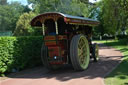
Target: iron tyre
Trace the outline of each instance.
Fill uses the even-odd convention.
[[[99,59],[99,48],[98,44],[94,43],[93,46],[92,56],[94,60],[94,62],[97,62]]]
[[[44,67],[49,68],[47,69],[51,69],[50,65],[48,61],[48,50],[47,45],[46,47],[43,43],[41,50],[41,59],[43,63]]]
[[[90,53],[88,41],[84,35],[77,35],[73,37],[70,44],[70,54],[71,62],[73,66],[74,69],[80,71],[80,70],[84,70],[87,69],[90,59]]]
[[[62,66],[60,65],[53,65],[49,64],[49,62],[48,57],[49,59],[48,52],[48,47],[43,44],[41,50],[41,59],[43,63],[44,67],[45,67],[50,70],[56,70],[60,68]]]

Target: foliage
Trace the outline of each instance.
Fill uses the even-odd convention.
[[[5,5],[0,5],[0,31],[14,31],[16,24],[17,21],[19,16],[20,16],[23,11],[24,8],[23,7],[20,3],[16,2],[13,3]]]
[[[94,27],[93,31],[94,33],[93,32],[94,36],[103,36],[106,32],[106,28],[102,25],[104,25],[104,21],[102,15],[103,17],[103,10],[101,10],[103,7],[102,1],[101,1],[97,3],[96,3],[92,6],[90,6],[89,13],[90,13],[89,16],[90,18],[99,20],[100,24],[96,27]]]
[[[0,5],[6,5],[7,4],[7,0],[0,0]]]
[[[33,17],[35,17],[36,14],[32,12],[28,12],[30,13],[25,13],[21,15],[17,23],[16,28],[14,34],[15,36],[19,36],[32,35],[34,34],[34,30],[30,25],[30,21],[31,21]]]
[[[16,2],[11,2],[10,4],[5,1],[7,0],[1,0],[2,2],[2,4],[0,4],[0,31],[3,32],[10,31],[14,32],[16,25],[16,23],[20,15],[25,12],[29,12],[30,10],[28,7],[28,6],[21,5],[20,3],[15,1]]]
[[[107,34],[116,34],[117,26],[117,18],[114,13],[115,13],[115,6],[116,8],[115,4],[116,5],[114,1],[112,0],[110,1],[106,0],[102,3],[104,3],[104,7],[101,9],[105,11],[103,11],[103,16],[102,16],[104,21],[104,25],[102,25],[106,28]],[[108,8],[109,10],[107,10]],[[111,9],[112,10],[110,10],[110,9]]]
[[[126,0],[101,0],[100,2],[96,3],[95,4],[91,9],[90,11],[89,9],[90,15],[89,17],[93,18],[97,18],[100,22],[100,24],[95,30],[94,28],[95,35],[99,35],[104,36],[102,35],[106,34],[114,36],[122,34],[125,34],[125,30],[127,33],[128,27],[128,23],[127,25],[128,19],[128,1]]]
[[[103,25],[106,30],[107,33],[108,31],[108,34],[113,34],[115,35],[121,33],[119,32],[124,32],[126,29],[128,25],[127,23],[128,19],[128,9],[127,11],[128,7],[128,1],[126,0],[104,0],[103,2],[102,0],[103,7],[101,8],[102,12],[102,16],[101,16],[103,19],[103,23],[104,21]]]
[[[40,64],[41,62],[40,57],[41,51],[40,51],[42,43],[43,38],[39,36],[37,37],[31,36],[33,37],[0,37],[0,74],[7,72],[13,72],[21,70],[27,68],[35,66]]]
[[[16,36],[37,35],[41,35],[42,33],[40,27],[38,32],[37,29],[33,29],[30,25],[30,22],[33,17],[39,13],[50,12],[60,12],[69,14],[73,15],[82,16],[86,16],[87,18],[88,14],[88,10],[87,8],[88,6],[86,4],[82,3],[84,1],[74,0],[65,0],[67,1],[63,0],[36,0],[38,1],[33,0],[29,0],[29,4],[32,4],[33,6],[33,10],[34,12],[25,13],[21,15],[17,23],[16,28],[14,34]]]
[[[114,26],[116,25],[112,24],[116,22],[112,21],[114,22],[110,21],[112,20],[114,15],[112,13],[111,17],[110,14],[108,18],[108,14],[112,11],[113,13],[113,10],[107,10],[111,8],[107,8],[112,6],[108,6],[110,4],[104,2],[106,1],[104,0],[105,1],[102,0],[102,1],[95,3],[95,4],[92,8],[91,6],[91,10],[89,10],[90,12],[90,16],[88,17],[92,18],[97,19],[100,21],[100,25],[96,27],[95,27],[94,31],[94,35],[97,36],[104,36],[102,35],[107,34],[111,35],[115,34],[116,30],[116,29]],[[110,1],[106,0],[107,1],[111,3]],[[107,4],[107,6],[105,5]]]
[[[85,4],[83,0],[36,0],[38,1],[32,0],[28,0],[29,4],[33,4],[33,8],[36,13],[52,12],[60,12],[73,15],[81,16],[82,15],[87,17],[88,15],[88,5]]]

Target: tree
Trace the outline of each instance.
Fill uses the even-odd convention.
[[[24,9],[23,12],[30,12],[32,10],[27,6],[29,5],[23,6]]]
[[[118,2],[117,3],[120,16],[119,18],[120,22],[119,25],[123,33],[123,35],[125,35],[125,31],[128,30],[128,22],[127,24],[128,20],[128,0],[118,0]]]
[[[24,36],[33,35],[34,33],[34,29],[30,26],[30,22],[32,19],[32,18],[36,16],[36,14],[32,12],[28,12],[30,13],[23,13],[20,17],[16,24],[17,24],[16,27],[15,32],[14,30],[14,35],[17,36]]]
[[[115,9],[116,5],[115,2],[112,0],[110,1],[106,0],[102,3],[104,3],[104,5],[102,9],[103,11],[103,16],[102,16],[104,21],[104,25],[103,23],[104,28],[106,28],[107,35],[108,34],[114,34],[115,35],[116,34],[117,26],[117,16],[115,15],[115,11],[116,7]],[[108,11],[108,9],[109,9],[109,10]],[[111,9],[111,10],[110,11],[110,9]]]
[[[37,13],[52,12],[60,12],[73,15],[81,16],[82,15],[87,17],[88,15],[88,5],[85,4],[83,0],[35,0],[37,1],[33,0],[28,0],[29,4],[32,4],[33,6],[34,11]]]
[[[106,31],[108,34],[112,34],[117,35],[115,34],[120,34],[120,32],[124,32],[128,26],[127,21],[128,23],[128,9],[127,11],[128,7],[128,0],[104,0],[103,2],[102,0],[103,7],[101,8],[103,15],[101,16],[103,19],[104,24],[103,25],[106,30]]]
[[[103,0],[97,3],[95,3],[95,5],[90,7],[89,12],[90,13],[89,17],[91,18],[98,19],[100,21],[100,25],[95,29],[94,30],[96,34],[103,36],[105,34],[107,34],[112,35],[116,37],[117,34],[120,34],[121,31],[124,31],[125,28],[125,31],[128,26],[127,24],[128,18],[128,4],[126,0]]]
[[[104,2],[101,1],[99,2],[94,3],[90,5],[89,6],[89,18],[98,20],[100,23],[98,26],[94,27],[93,31],[93,35],[97,37],[99,36],[103,36],[106,32],[106,30],[103,25],[104,25],[104,21],[102,15],[103,17],[103,10],[102,9],[104,5],[102,3]]]
[[[9,27],[8,27],[10,24],[11,20],[9,20],[9,17],[11,17],[11,12],[10,14],[11,11],[8,9],[11,9],[7,6],[4,6],[0,5],[0,31],[3,31],[8,30]],[[8,15],[9,13],[10,15]]]
[[[6,5],[7,4],[7,0],[0,0],[0,5]]]
[[[23,13],[24,9],[24,8],[20,3],[16,2],[12,2],[11,4],[4,5],[0,5],[0,31],[12,31],[13,32],[16,26],[16,23],[20,15]]]

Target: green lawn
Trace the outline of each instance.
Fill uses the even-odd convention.
[[[111,46],[119,50],[123,53],[124,56],[122,61],[120,65],[118,65],[118,67],[114,70],[107,76],[105,78],[105,84],[108,85],[128,85],[128,40],[124,39],[120,40],[115,40],[101,41],[94,41],[96,42],[103,43],[109,46]]]

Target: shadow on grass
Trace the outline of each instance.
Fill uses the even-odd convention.
[[[124,85],[128,85],[128,83],[124,83]]]
[[[110,42],[106,42],[105,44],[109,46],[124,46],[128,45],[128,40],[126,39],[121,39],[121,40]]]
[[[128,51],[128,48],[124,48],[119,50],[122,52],[124,52]]]
[[[112,78],[117,77],[123,80],[123,79],[127,79],[128,77],[128,47],[127,49],[128,45],[128,41],[126,39],[124,40],[120,40],[117,42],[111,42],[105,43],[106,45],[111,46],[116,48],[117,47],[118,47],[120,51],[124,54],[125,59],[123,59],[123,60],[119,66],[111,73],[105,78],[114,77]],[[127,85],[127,84],[126,83],[126,85]]]
[[[108,85],[109,85],[110,82],[117,85],[128,85],[128,39],[121,39],[123,40],[113,41],[104,42],[105,45],[113,47],[117,49],[117,51],[121,51],[124,55],[123,57],[124,57],[122,62],[119,64],[117,68],[113,70],[110,74],[105,77],[106,85],[108,82]],[[119,83],[116,83],[117,82]]]
[[[113,77],[117,77],[123,80],[124,79],[128,78],[128,67],[127,69],[128,63],[128,59],[123,61],[122,61],[120,65],[111,73],[105,78]]]

